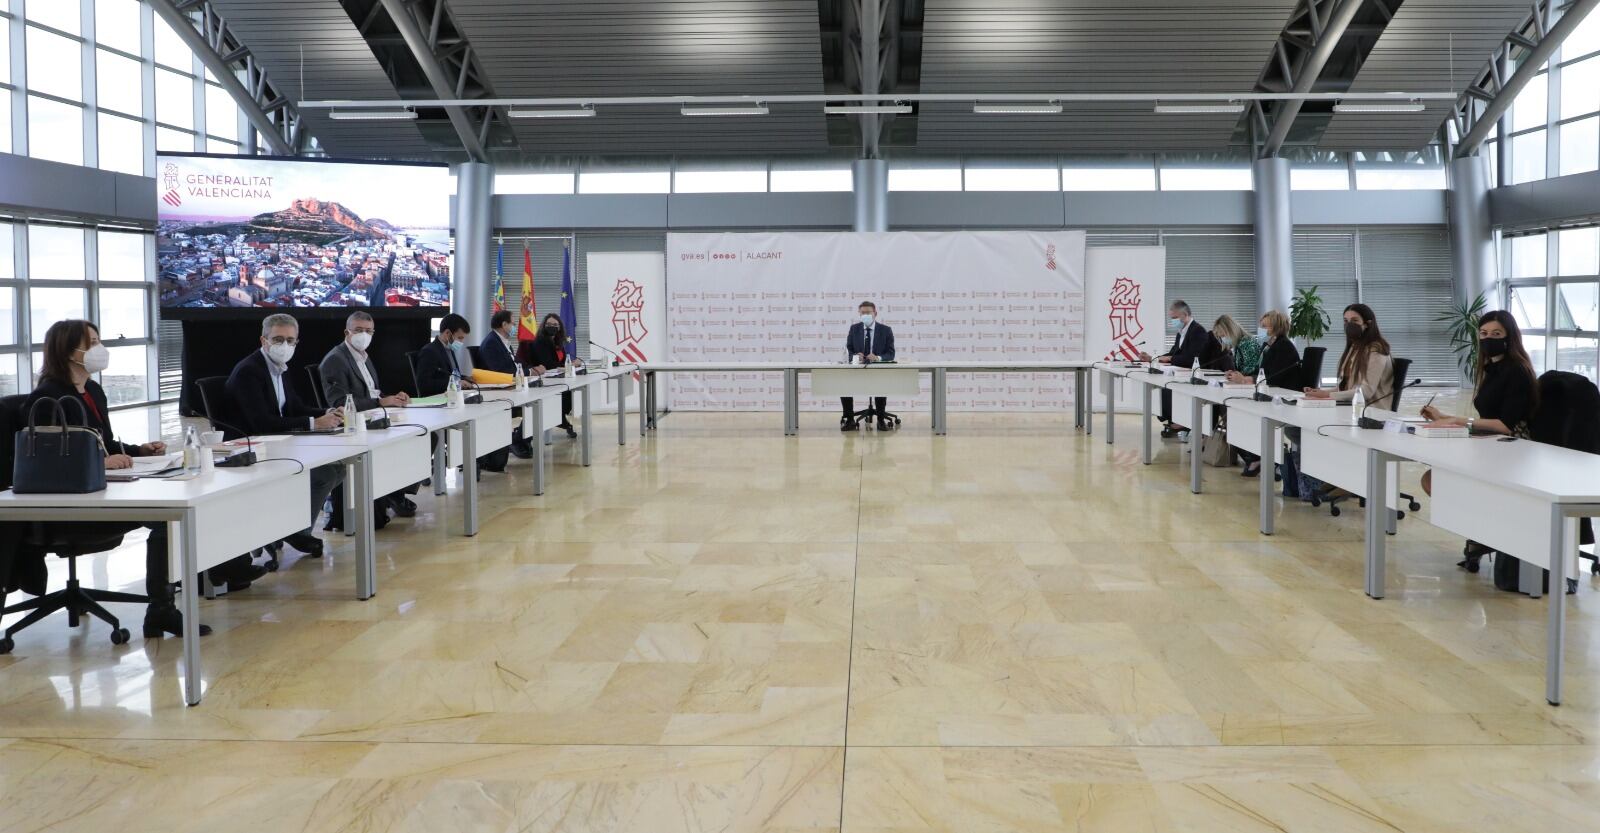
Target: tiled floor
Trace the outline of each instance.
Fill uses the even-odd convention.
[[[1411,517],[1392,541],[1388,600],[1361,594],[1361,511],[1335,519],[1302,503],[1284,506],[1276,537],[1256,534],[1256,481],[1208,468],[1206,495],[1191,495],[1171,443],[1150,468],[1138,464],[1135,420],[1125,417],[1114,448],[1051,415],[953,415],[950,436],[935,440],[916,416],[898,436],[839,435],[827,416],[807,415],[800,439],[781,437],[778,415],[672,414],[654,437],[619,450],[602,437],[589,470],[560,442],[549,495],[530,498],[527,464],[485,479],[484,529],[474,540],[458,536],[458,499],[420,498],[422,513],[379,534],[380,595],[357,603],[348,540],[332,538],[329,558],[294,561],[244,594],[204,604],[206,701],[187,709],[179,698],[177,641],[110,646],[103,624],[70,634],[60,618],[25,632],[0,664],[0,830],[811,831],[866,833],[1020,831],[1600,831],[1600,655],[1589,577],[1569,608],[1567,705],[1543,703],[1544,602],[1495,591],[1487,577],[1455,570],[1459,542]],[[138,584],[143,562],[133,547],[86,565],[85,580],[98,586]]]

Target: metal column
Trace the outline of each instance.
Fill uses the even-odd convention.
[[[485,163],[469,162],[456,165],[457,189],[455,204],[455,263],[453,268],[451,292],[451,310],[466,318],[473,326],[487,329],[492,295],[488,279],[494,268],[490,258],[493,227],[492,210],[494,167]]]
[[[1253,192],[1256,292],[1256,311],[1259,316],[1270,310],[1288,311],[1294,290],[1293,265],[1293,228],[1291,212],[1291,166],[1286,158],[1264,158],[1253,163]]]
[[[1457,302],[1469,302],[1484,293],[1488,299],[1488,308],[1492,309],[1498,306],[1494,291],[1498,275],[1497,260],[1489,213],[1489,174],[1486,160],[1481,155],[1452,160],[1449,165],[1450,185],[1447,216],[1449,224],[1452,267],[1452,294]]]
[[[859,159],[852,163],[854,207],[854,230],[860,232],[880,232],[888,230],[888,191],[887,184],[888,162],[882,159]]]

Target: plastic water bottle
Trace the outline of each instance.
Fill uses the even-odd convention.
[[[191,425],[186,429],[183,447],[183,468],[185,475],[197,475],[201,473],[203,462],[203,455],[207,453],[201,442],[198,431]]]
[[[1351,425],[1358,425],[1366,405],[1366,401],[1362,389],[1358,386],[1355,391],[1354,397],[1352,401],[1352,410],[1350,418]]]
[[[343,433],[348,436],[356,433],[357,422],[361,422],[352,394],[347,394],[343,407]]]
[[[458,376],[453,373],[449,380],[447,390],[447,406],[451,408],[456,408],[463,407],[464,403],[464,399]]]
[[[514,368],[513,381],[515,390],[519,392],[527,391],[527,380],[520,363],[515,363]]]
[[[563,377],[568,378],[572,378],[574,374],[574,363],[572,358],[570,355],[565,358]]]

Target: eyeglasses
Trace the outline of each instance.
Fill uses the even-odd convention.
[[[375,334],[375,329],[371,327],[358,327],[349,331],[354,334],[362,333],[369,334]]]
[[[269,336],[268,342],[275,345],[284,344],[291,346],[295,346],[298,341],[296,337],[280,336]]]

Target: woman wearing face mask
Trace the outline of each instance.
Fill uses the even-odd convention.
[[[1527,437],[1529,422],[1538,406],[1537,376],[1523,344],[1520,329],[1511,313],[1503,309],[1485,313],[1480,320],[1473,406],[1478,416],[1467,417],[1448,414],[1430,404],[1422,408],[1422,416],[1441,426],[1460,426],[1468,428],[1469,432]],[[1471,573],[1478,572],[1479,560],[1489,549],[1476,542],[1468,541],[1464,549],[1464,560],[1457,565]],[[1431,495],[1431,471],[1424,474],[1422,481],[1424,491]]]
[[[1346,307],[1343,314],[1346,344],[1338,366],[1338,388],[1334,391],[1306,387],[1304,391],[1305,398],[1350,401],[1359,387],[1367,403],[1382,403],[1393,395],[1393,368],[1390,345],[1382,335],[1372,309],[1365,304],[1357,303]]]
[[[518,361],[526,367],[531,367],[533,373],[538,374],[563,367],[570,354],[566,333],[561,318],[552,312],[542,319],[540,330],[535,339],[518,344]],[[576,432],[570,421],[573,398],[569,391],[562,394],[562,420],[558,427],[564,429],[569,437],[576,437]],[[575,366],[582,364],[574,354],[572,359]]]
[[[1247,335],[1234,319],[1227,315],[1222,315],[1215,322],[1211,331],[1213,337],[1227,357],[1219,360],[1215,366],[1231,373],[1237,373],[1252,377],[1259,367],[1261,356],[1261,345],[1253,336]]]
[[[1261,347],[1257,369],[1261,378],[1259,382],[1263,387],[1292,387],[1299,374],[1300,357],[1294,343],[1288,338],[1289,320],[1286,314],[1279,310],[1270,310],[1259,319],[1255,341]],[[1237,453],[1246,463],[1240,475],[1246,477],[1258,477],[1260,470],[1260,456],[1236,448]],[[1237,384],[1258,384],[1257,374],[1229,371],[1227,381]]]
[[[167,450],[165,444],[159,441],[136,445],[121,443],[113,437],[106,395],[92,376],[105,370],[109,362],[108,349],[101,344],[97,327],[87,320],[64,320],[51,325],[45,333],[42,367],[38,382],[24,406],[24,416],[39,398],[73,398],[81,404],[89,426],[99,433],[107,455],[106,466],[109,470],[132,467],[132,457],[162,454]],[[76,530],[92,529],[112,534],[147,526],[150,531],[146,546],[146,595],[150,598],[143,625],[143,636],[148,639],[168,634],[182,636],[181,614],[174,603],[174,590],[168,579],[168,554],[166,523],[146,524],[123,522],[76,522],[71,525]],[[202,624],[199,631],[204,635],[211,630]],[[68,407],[69,419],[75,409]]]

